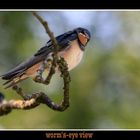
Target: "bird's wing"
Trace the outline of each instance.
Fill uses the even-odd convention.
[[[44,60],[51,51],[49,48],[50,47],[45,46],[46,50],[47,51],[43,54],[42,54],[35,56],[36,55],[33,56],[29,59],[24,62],[23,62],[15,67],[15,68],[6,73],[7,74],[1,75],[2,79],[3,79],[7,80],[12,79],[18,76],[22,76],[20,75],[24,74],[25,71],[36,64]]]
[[[49,40],[44,47],[40,48],[37,52],[38,53],[35,53],[33,57],[32,57],[26,61],[22,63],[10,71],[3,75],[1,75],[2,79],[8,80],[23,75],[25,71],[34,65],[44,60],[51,51],[52,53],[53,47],[53,45],[51,40]],[[60,51],[64,49],[68,46],[69,46],[69,42],[76,39],[77,38],[77,34],[75,32],[71,31],[70,31],[68,32],[67,32],[63,34],[56,37],[56,39],[60,47],[59,50]]]
[[[63,34],[56,37],[56,39],[60,48],[58,50],[60,51],[64,49],[69,46],[70,41],[77,39],[77,35],[74,31],[71,31],[67,32]],[[51,40],[49,40],[46,44],[48,47],[45,46],[43,47],[39,50],[37,52],[34,56],[42,55],[46,53],[45,52],[49,49],[48,48],[51,50],[53,50],[53,45]]]

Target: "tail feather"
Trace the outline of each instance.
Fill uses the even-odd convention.
[[[26,75],[23,75],[23,76],[19,78],[20,77],[18,77],[14,79],[9,80],[2,85],[6,85],[5,88],[6,89],[12,87],[18,83],[28,78]]]
[[[9,80],[14,77],[18,77],[16,76],[25,72],[25,71],[33,66],[41,61],[43,61],[41,60],[45,57],[41,56],[35,57],[34,56],[32,57],[18,65],[10,71],[7,73],[3,75],[1,75],[2,79],[7,80]]]
[[[14,78],[23,74],[24,70],[23,68],[23,70],[12,72],[12,71],[0,76],[3,80],[9,80]]]
[[[34,56],[26,61],[22,63],[7,73],[3,75],[0,76],[3,80],[8,80],[2,85],[6,85],[5,89],[6,88],[7,88],[11,87],[15,85],[21,81],[22,81],[26,79],[30,76],[34,74],[35,72],[36,74],[36,72],[40,66],[41,61],[45,59],[43,58],[45,58],[47,54],[43,55],[37,56]]]
[[[13,80],[9,80],[5,82],[4,81],[3,85],[6,85],[12,81]]]
[[[16,86],[16,83],[12,81],[11,83],[4,87],[6,89],[14,86],[15,84]]]

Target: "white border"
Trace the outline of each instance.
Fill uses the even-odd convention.
[[[0,11],[12,11],[10,12],[15,11],[29,11],[27,12],[32,11],[140,11],[140,9],[0,9]]]

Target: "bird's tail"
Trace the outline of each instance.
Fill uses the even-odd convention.
[[[18,83],[28,78],[28,76],[27,75],[23,75],[19,77],[16,77],[7,81],[4,83],[3,84],[5,87],[5,89],[12,87]]]

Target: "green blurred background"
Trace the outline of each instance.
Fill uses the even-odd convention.
[[[82,128],[103,129],[110,128],[110,129],[140,128],[140,51],[140,11],[41,11],[37,12],[48,21],[50,27],[56,36],[77,27],[85,27],[91,32],[92,38],[88,45],[83,59],[79,66],[70,72],[72,81],[70,87],[70,106],[65,112],[57,112],[50,109],[46,105],[41,105],[31,110],[14,110],[9,114],[0,118],[0,129],[49,129],[62,128],[66,129],[73,128]],[[41,47],[46,43],[49,39],[42,26],[34,16],[32,16],[31,12],[20,11],[16,12],[0,11],[0,74],[3,74],[18,64],[32,55]],[[59,103],[62,99],[63,91],[62,93],[63,82],[58,76],[54,76],[51,84],[47,87],[35,83],[30,79],[20,84],[28,94],[38,91],[43,91],[49,95],[55,102]],[[10,89],[5,90],[1,83],[5,82],[0,79],[0,91],[4,93],[7,100],[14,99],[21,99],[17,94]]]

